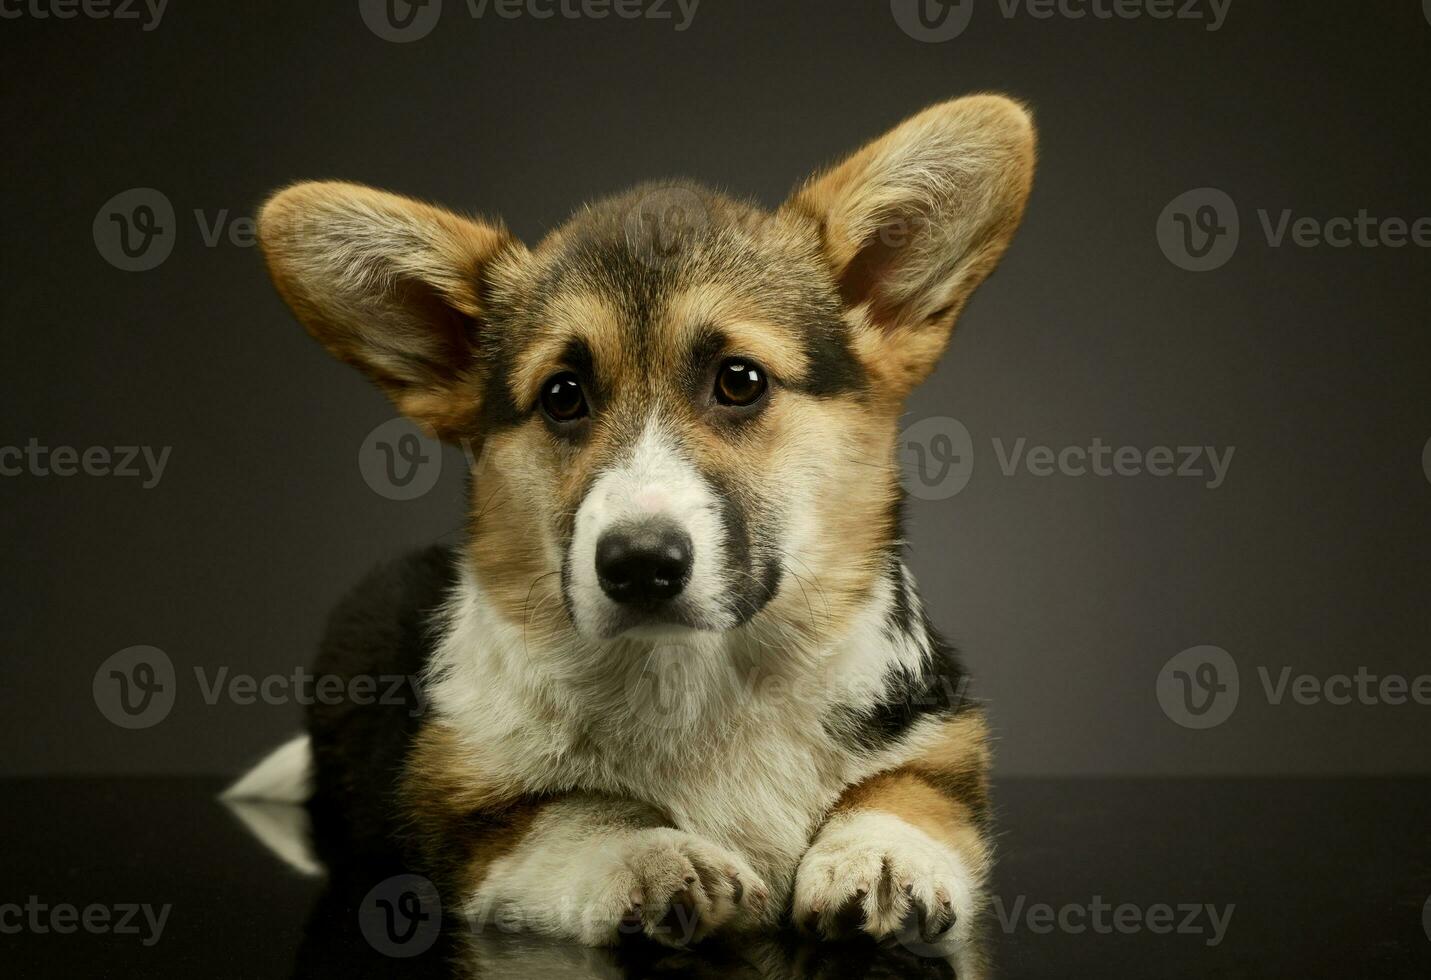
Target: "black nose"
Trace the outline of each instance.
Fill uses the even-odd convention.
[[[689,578],[692,564],[692,544],[689,536],[671,522],[658,521],[610,529],[599,538],[596,550],[596,569],[602,589],[613,601],[631,605],[653,607],[679,594]]]

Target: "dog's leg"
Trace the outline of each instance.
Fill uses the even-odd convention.
[[[767,888],[742,856],[696,835],[661,825],[657,815],[641,805],[593,796],[575,796],[544,804],[518,845],[490,864],[468,901],[467,912],[481,923],[493,922],[500,928],[523,927],[596,946],[612,943],[620,933],[642,933],[663,944],[680,947],[695,943],[715,929],[762,911]]]
[[[687,946],[723,926],[735,927],[761,917],[768,899],[768,888],[742,855],[698,836],[670,827],[654,809],[633,802],[583,793],[540,799],[510,795],[497,781],[483,778],[470,753],[463,753],[451,734],[437,726],[420,736],[401,791],[408,827],[424,867],[437,879],[445,900],[466,914],[475,926],[534,931],[590,945],[611,945],[623,934],[644,934],[668,946]]]
[[[798,867],[792,915],[797,925],[830,939],[859,929],[875,937],[906,936],[924,943],[951,946],[969,938],[980,905],[992,853],[986,832],[988,751],[985,724],[976,712],[967,712],[944,722],[922,751],[904,764],[846,788]]]

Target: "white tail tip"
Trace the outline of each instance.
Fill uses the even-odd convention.
[[[311,823],[307,809],[302,806],[312,793],[312,753],[308,736],[302,735],[288,741],[272,752],[221,794],[222,801],[269,850],[291,867],[305,875],[322,875],[323,869],[313,852]]]
[[[297,804],[306,802],[312,791],[312,753],[308,735],[300,735],[278,747],[220,795],[224,800],[257,800]]]

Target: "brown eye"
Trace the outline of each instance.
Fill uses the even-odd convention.
[[[588,414],[588,407],[578,379],[574,373],[563,372],[546,381],[542,388],[540,400],[542,410],[553,422],[562,423],[576,421]]]
[[[767,381],[763,370],[751,361],[733,358],[723,362],[718,370],[715,388],[716,400],[722,404],[739,407],[751,405],[760,399],[767,389]]]

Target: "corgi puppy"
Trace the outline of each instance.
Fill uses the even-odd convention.
[[[688,182],[654,183],[590,205],[529,249],[499,224],[346,182],[299,183],[273,195],[261,212],[260,240],[275,286],[310,334],[377,384],[407,417],[476,458],[461,546],[430,549],[374,573],[335,611],[315,668],[318,677],[420,676],[422,704],[313,704],[307,731],[235,787],[234,795],[303,799],[359,841],[392,847],[439,888],[445,907],[583,944],[606,945],[631,932],[677,947],[717,933],[773,929],[786,920],[823,938],[857,933],[956,948],[974,926],[991,860],[987,729],[955,651],[933,632],[902,555],[897,430],[905,396],[932,371],[965,304],[1005,251],[1026,207],[1036,143],[1029,113],[1007,97],[978,95],[931,106],[807,182],[773,212]]]

